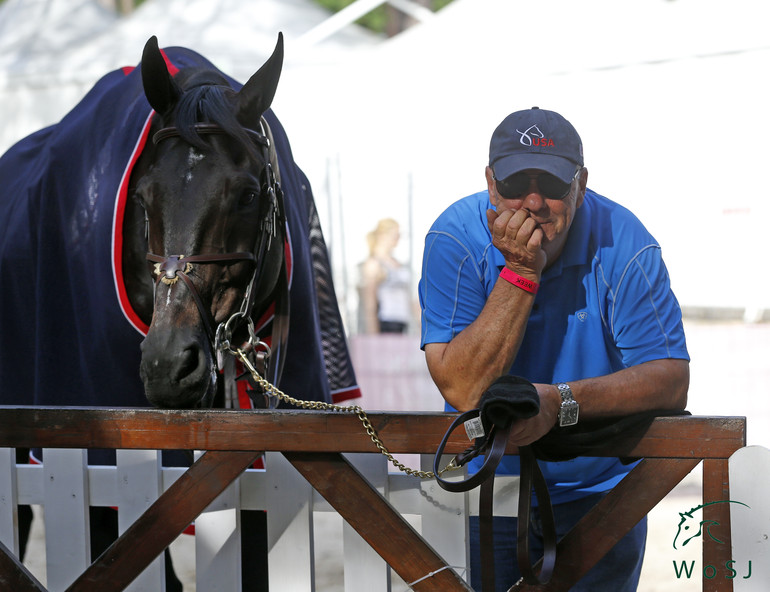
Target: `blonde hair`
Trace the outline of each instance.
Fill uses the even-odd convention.
[[[370,255],[374,254],[373,253],[379,237],[383,234],[400,228],[399,224],[394,218],[385,218],[380,220],[374,230],[370,231],[367,235],[367,240]]]

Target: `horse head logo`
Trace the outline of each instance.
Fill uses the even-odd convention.
[[[682,547],[695,538],[702,535],[705,527],[705,531],[712,540],[719,543],[724,543],[712,534],[711,528],[721,525],[718,521],[712,520],[702,520],[698,521],[694,514],[697,511],[707,506],[719,503],[733,503],[742,505],[748,508],[751,507],[741,502],[729,500],[724,500],[707,503],[697,506],[684,513],[679,513],[680,520],[673,544],[675,550],[677,547],[677,541],[682,534],[685,538],[681,543]]]
[[[516,130],[520,135],[520,143],[525,146],[533,146],[533,138],[543,139],[546,137],[536,124],[523,131],[518,129]]]

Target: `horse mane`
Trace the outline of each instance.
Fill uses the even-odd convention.
[[[196,123],[212,123],[218,125],[224,133],[233,139],[253,158],[259,158],[254,144],[238,119],[236,113],[236,92],[229,84],[225,78],[215,71],[198,71],[180,72],[176,79],[183,92],[174,110],[173,118],[180,135],[185,141],[202,150],[211,149],[211,145],[207,139],[199,134],[194,127]]]

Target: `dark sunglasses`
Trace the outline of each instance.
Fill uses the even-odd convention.
[[[540,193],[544,198],[559,200],[566,198],[570,192],[572,183],[578,176],[581,170],[579,167],[571,181],[565,182],[550,173],[544,173],[534,174],[523,172],[516,173],[501,180],[495,178],[497,191],[503,198],[512,200],[521,199],[528,193],[532,178],[536,179],[536,183]]]

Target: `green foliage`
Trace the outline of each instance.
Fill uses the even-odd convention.
[[[386,7],[381,5],[364,16],[357,21],[358,24],[377,32],[383,32],[387,23]],[[321,5],[332,13],[336,13],[353,2],[355,0],[315,0],[317,4]]]
[[[379,33],[385,32],[388,22],[389,15],[386,4],[382,4],[365,15],[356,21],[360,25]],[[355,0],[315,0],[315,2],[330,11],[335,13],[352,3]],[[430,0],[428,7],[435,12],[452,2],[452,0]]]

